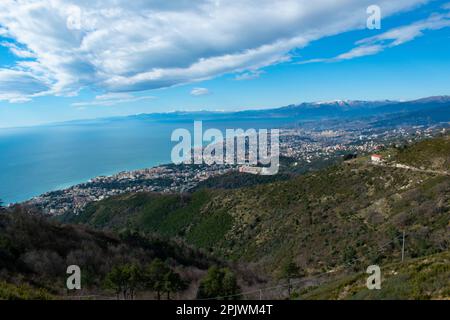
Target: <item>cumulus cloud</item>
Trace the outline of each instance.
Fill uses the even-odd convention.
[[[207,95],[211,92],[206,88],[195,88],[191,90],[190,94],[194,96],[200,96]]]
[[[373,55],[386,49],[400,45],[413,40],[423,35],[425,31],[442,29],[443,28],[450,27],[450,13],[444,14],[432,14],[429,18],[407,25],[395,28],[375,36],[360,40],[355,43],[357,46],[347,52],[332,58],[315,59],[299,62],[301,64],[321,62],[333,62],[352,59],[364,56]]]
[[[374,0],[286,0],[282,1],[262,0],[225,1],[219,0],[135,0],[0,0],[0,35],[13,44],[10,49],[19,59],[15,68],[30,80],[24,91],[16,88],[13,99],[9,99],[11,92],[4,83],[1,87],[0,99],[14,100],[21,95],[26,99],[32,98],[33,94],[76,95],[82,88],[90,87],[107,92],[133,92],[166,87],[203,80],[227,73],[238,73],[242,74],[290,59],[290,51],[307,45],[312,41],[328,36],[359,28],[364,28],[366,23],[366,9]],[[381,6],[385,17],[424,3],[429,0],[380,0],[376,3]]]

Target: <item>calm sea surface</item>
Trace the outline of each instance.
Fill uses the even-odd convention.
[[[83,123],[8,129],[0,129],[0,198],[6,203],[20,202],[49,191],[65,188],[88,180],[99,175],[110,175],[121,171],[138,169],[150,167],[170,162],[170,154],[175,143],[170,140],[172,131],[177,128],[185,128],[192,131],[193,122],[160,122],[145,120],[127,120],[116,121],[99,121]],[[273,121],[261,120],[257,122],[232,121],[208,122],[203,124],[205,128],[214,127],[222,130],[226,128],[268,128],[278,126]]]

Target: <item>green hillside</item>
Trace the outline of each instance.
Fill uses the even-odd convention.
[[[399,260],[401,249],[401,236],[404,230],[407,236],[406,259],[413,259],[447,251],[449,247],[450,195],[450,177],[446,175],[373,165],[368,158],[359,158],[321,170],[286,180],[234,189],[204,189],[189,195],[176,195],[140,194],[124,195],[91,204],[85,212],[75,217],[66,216],[67,221],[87,224],[99,228],[113,230],[130,229],[160,234],[171,237],[180,237],[194,246],[208,250],[217,256],[244,263],[250,263],[261,272],[275,277],[284,263],[292,260],[309,276],[332,270],[338,270],[350,267],[357,271],[370,264],[388,264]],[[386,151],[395,156],[390,160],[419,167],[429,164],[435,169],[444,170],[450,150],[447,137],[440,137],[398,150]]]
[[[74,223],[86,223],[94,227],[118,231],[128,229],[133,229],[146,232],[155,233],[169,237],[182,237],[192,244],[202,248],[209,248],[211,244],[215,244],[224,239],[226,233],[231,229],[233,220],[231,216],[222,210],[202,213],[205,207],[212,199],[214,192],[204,190],[193,194],[177,195],[164,195],[148,193],[141,193],[125,195],[111,198],[88,206],[84,213],[76,217],[66,216],[63,220]]]
[[[352,276],[348,276],[321,286],[311,287],[300,292],[301,299],[356,299],[360,300],[387,299],[448,299],[450,296],[450,254],[447,250],[446,252],[420,258],[413,259],[404,263],[389,264],[381,267],[382,277],[381,290],[368,290],[366,284],[367,274],[362,273]]]
[[[438,139],[424,140],[410,147],[402,148],[397,155],[398,162],[416,166],[419,167],[436,170],[450,170],[450,136],[448,136]]]

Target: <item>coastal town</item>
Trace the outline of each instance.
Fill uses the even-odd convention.
[[[122,172],[109,176],[100,176],[83,183],[62,190],[52,191],[33,198],[23,204],[39,208],[48,215],[57,216],[69,213],[80,214],[89,203],[126,193],[148,192],[177,193],[187,192],[196,187],[199,183],[208,179],[232,172],[239,172],[243,174],[262,174],[255,166],[243,165],[217,164],[210,165],[202,164],[193,165],[179,164],[168,164],[140,170]],[[311,168],[325,161],[337,161],[346,155],[363,155],[370,154],[385,147],[399,145],[403,143],[411,143],[418,140],[431,137],[439,133],[445,133],[446,128],[436,126],[432,127],[419,126],[406,129],[378,130],[373,129],[357,130],[326,130],[318,131],[292,128],[280,131],[280,156],[290,159],[289,165],[295,167],[309,166]],[[283,170],[290,172],[289,166]]]
[[[175,193],[180,192],[184,192],[194,187],[200,182],[212,177],[224,174],[234,169],[230,166],[218,165],[206,166],[208,165],[194,165],[190,166],[169,164],[147,169],[123,172],[110,176],[100,176],[92,179],[85,183],[79,184],[63,190],[51,191],[25,202],[26,205],[30,205],[38,207],[44,210],[44,212],[50,215],[61,215],[70,212],[76,214],[80,213],[86,206],[89,203],[125,193],[150,192]]]

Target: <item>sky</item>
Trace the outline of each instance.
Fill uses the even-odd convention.
[[[277,107],[304,102],[353,99],[366,100],[407,100],[436,95],[450,95],[450,2],[433,0],[238,0],[171,0],[0,0],[0,127],[30,126],[54,122],[145,113],[202,110],[225,111]],[[377,5],[381,13],[380,28],[367,27],[377,25],[372,5]]]

